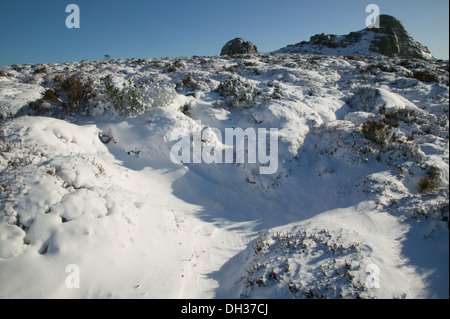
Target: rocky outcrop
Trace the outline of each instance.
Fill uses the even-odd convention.
[[[236,38],[226,43],[224,47],[222,48],[221,55],[226,55],[245,54],[251,54],[258,53],[258,50],[256,46],[250,42],[246,42],[241,38]]]
[[[318,34],[311,37],[309,41],[304,41],[294,45],[290,45],[275,52],[278,53],[301,53],[305,54],[309,53],[316,54],[339,55],[382,55],[392,57],[411,58],[429,60],[433,58],[428,48],[417,42],[412,37],[406,30],[400,21],[394,17],[387,15],[379,15],[380,28],[367,28],[360,31],[350,33],[346,35],[323,34]]]
[[[377,52],[390,57],[399,56],[405,58],[430,59],[432,57],[430,52],[427,47],[426,47],[414,40],[410,34],[406,30],[400,21],[393,17],[388,15],[379,15],[380,23],[380,28],[368,29],[377,34],[371,44],[370,51]]]

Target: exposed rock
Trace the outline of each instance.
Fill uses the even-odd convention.
[[[305,53],[335,55],[382,55],[392,57],[399,57],[407,59],[411,58],[429,60],[433,58],[428,48],[414,40],[404,27],[400,21],[393,17],[388,15],[381,15],[378,17],[380,24],[380,28],[367,28],[360,31],[352,32],[347,35],[319,34],[312,36],[309,41],[304,41],[294,45],[290,45],[277,51],[279,53]]]
[[[251,54],[258,53],[258,51],[257,47],[250,42],[246,42],[241,38],[235,38],[227,43],[222,49],[221,54],[222,55],[246,54]]]
[[[370,50],[390,57],[399,56],[405,58],[430,59],[432,57],[430,52],[427,47],[426,47],[414,40],[404,27],[400,21],[393,17],[388,15],[379,15],[380,23],[380,28],[367,29],[378,34],[371,43]]]

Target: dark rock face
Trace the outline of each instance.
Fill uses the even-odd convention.
[[[322,34],[318,34],[310,38],[310,44],[317,45],[323,45],[330,48],[334,48],[338,47],[338,45],[335,41],[336,35],[325,35],[323,32]]]
[[[400,21],[393,17],[388,15],[379,15],[380,23],[380,28],[368,29],[371,31],[380,34],[375,37],[371,44],[370,51],[377,52],[387,56],[399,56],[405,58],[427,59],[430,54],[429,49],[415,41],[406,30]]]
[[[325,35],[324,33],[315,35],[310,38],[309,44],[314,45],[319,45],[324,46],[328,48],[337,48],[342,47],[344,48],[361,40],[362,34],[357,32],[351,32],[351,33],[342,37],[338,37],[338,36],[333,34]],[[303,42],[303,44],[307,43],[309,42]]]
[[[257,47],[250,42],[245,42],[243,39],[239,38],[235,38],[227,43],[222,49],[221,54],[222,55],[246,54],[249,54],[258,53],[258,51]]]

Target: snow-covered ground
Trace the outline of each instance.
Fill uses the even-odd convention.
[[[448,63],[398,60],[379,57],[355,57],[276,54],[261,54],[236,57],[207,57],[98,61],[1,67],[0,86],[1,137],[0,146],[0,298],[449,298],[448,222],[449,106]],[[191,132],[193,147],[226,148],[220,135],[228,128],[278,129],[278,168],[275,174],[261,175],[258,163],[173,163],[170,152],[177,141],[171,140],[171,133],[181,129]],[[433,77],[433,82],[424,82],[424,74]]]

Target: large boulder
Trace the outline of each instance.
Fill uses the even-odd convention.
[[[245,54],[251,54],[258,53],[258,51],[257,47],[250,42],[246,42],[241,38],[236,38],[226,43],[224,47],[222,48],[221,55],[226,55]]]

